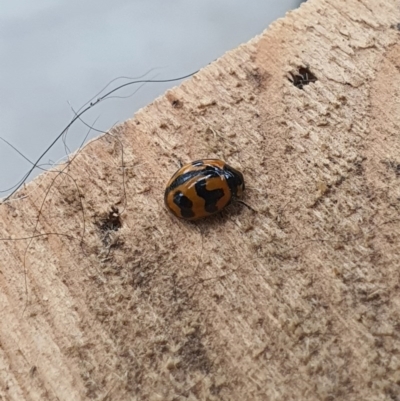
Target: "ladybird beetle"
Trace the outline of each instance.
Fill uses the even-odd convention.
[[[233,199],[241,197],[245,187],[243,175],[241,172],[233,168],[221,160],[215,159],[204,159],[192,162],[181,167],[171,178],[167,184],[164,197],[165,204],[169,211],[179,218],[187,220],[195,220],[203,218],[218,212],[230,204]]]

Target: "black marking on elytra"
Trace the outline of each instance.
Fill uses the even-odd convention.
[[[193,205],[193,202],[181,192],[179,191],[174,194],[173,201],[180,209],[181,213],[181,216],[185,218],[189,218],[194,217],[194,213],[192,209]]]
[[[191,164],[194,166],[199,166],[204,165],[204,161],[202,160],[195,160],[197,161],[193,161]]]
[[[198,170],[194,171],[190,171],[184,174],[178,176],[170,185],[166,190],[166,192],[168,192],[180,186],[189,180],[197,176],[200,176],[204,174],[204,170]]]
[[[190,171],[184,174],[178,176],[170,185],[167,189],[166,192],[168,192],[176,188],[195,177],[200,176],[211,177],[209,178],[214,177],[220,176],[224,173],[221,169],[211,166],[206,166],[206,167],[200,170],[198,170]]]
[[[207,179],[202,179],[195,184],[196,193],[200,197],[205,200],[205,210],[209,213],[213,213],[218,212],[217,203],[224,195],[223,189],[219,189],[209,190],[206,187],[207,183]]]
[[[237,196],[237,190],[241,185],[243,190],[245,189],[244,178],[242,173],[235,169],[227,165],[225,165],[224,170],[224,175],[227,181],[229,187],[233,197]]]

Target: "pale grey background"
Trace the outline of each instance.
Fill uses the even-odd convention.
[[[68,100],[76,110],[103,88],[110,80],[121,76],[136,77],[148,72],[147,78],[165,79],[186,75],[206,65],[229,50],[259,34],[273,21],[289,10],[299,6],[301,0],[72,0],[0,0],[0,137],[9,141],[29,159],[36,160],[73,116]],[[96,127],[103,130],[132,116],[135,111],[177,83],[165,84],[147,84],[130,98],[106,100],[84,117],[91,124],[97,116]],[[7,145],[0,141],[0,190],[5,190],[18,182],[30,168],[30,164]],[[78,147],[88,129],[77,123],[68,133],[68,145],[71,152]],[[44,158],[41,163],[52,163],[66,154],[61,141]],[[130,95],[136,88],[131,87],[119,94]],[[99,135],[92,132],[91,137]]]

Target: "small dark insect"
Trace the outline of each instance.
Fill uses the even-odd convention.
[[[167,184],[164,197],[165,204],[168,210],[177,217],[187,220],[197,220],[219,212],[229,205],[233,199],[240,198],[245,188],[243,174],[219,159],[203,159],[182,166],[172,177]]]

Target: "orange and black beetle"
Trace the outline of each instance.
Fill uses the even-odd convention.
[[[172,177],[167,184],[164,197],[165,205],[175,216],[187,220],[195,220],[203,218],[218,212],[225,208],[233,199],[241,197],[245,187],[243,174],[230,166],[221,160],[215,159],[203,159],[188,164],[181,167]]]

